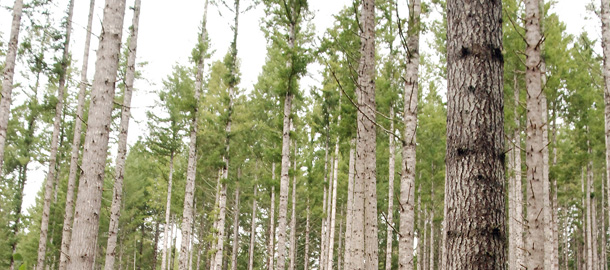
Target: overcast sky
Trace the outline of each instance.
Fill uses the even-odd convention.
[[[161,82],[171,71],[174,64],[188,65],[191,52],[197,41],[197,37],[203,14],[204,0],[154,0],[142,1],[137,60],[149,62],[142,71],[144,80],[136,80],[132,112],[133,118],[130,124],[129,143],[133,144],[146,128],[145,112],[154,102],[155,95],[151,93],[160,88]],[[242,78],[239,87],[251,90],[264,64],[266,53],[266,41],[260,29],[260,22],[264,14],[261,6],[240,16],[238,44],[238,56],[241,61]],[[568,33],[576,35],[585,30],[594,38],[600,39],[600,24],[598,19],[586,11],[584,1],[576,0],[558,0],[552,12],[556,12],[566,24]],[[208,21],[208,28],[213,56],[207,63],[221,59],[225,55],[232,38],[231,28],[232,16],[227,10],[210,5]],[[75,0],[71,49],[76,67],[80,68],[83,52],[85,31],[89,4],[89,0]],[[315,13],[314,22],[317,36],[321,36],[325,29],[333,25],[333,14],[337,14],[345,5],[350,4],[351,0],[309,0],[310,9]],[[35,202],[36,193],[40,190],[47,168],[39,164],[31,167],[25,190],[24,209],[32,206]],[[0,0],[0,29],[2,40],[6,43],[10,29],[12,0]],[[96,0],[93,34],[99,34],[101,27],[104,0]],[[319,81],[320,65],[311,65],[308,73],[314,76],[303,78],[303,85],[316,85]],[[95,50],[99,47],[95,36],[92,40],[89,67],[89,79],[93,78],[95,59]],[[53,9],[60,12],[66,9],[68,0],[53,1]],[[131,23],[132,11],[128,9],[125,20],[125,30]],[[128,0],[128,6],[133,6],[133,0]],[[247,1],[242,0],[242,6],[247,6]],[[17,73],[24,68],[18,65]],[[124,30],[124,39],[129,34]],[[75,93],[76,88],[67,90]],[[17,77],[16,84],[21,79]]]

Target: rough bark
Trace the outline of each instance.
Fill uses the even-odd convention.
[[[115,178],[110,217],[105,264],[105,270],[113,270],[116,252],[117,239],[122,198],[125,166],[127,151],[127,143],[129,123],[131,116],[131,101],[135,76],[136,57],[140,10],[141,4],[141,0],[135,0],[133,17],[132,22],[131,34],[129,40],[127,70],[125,80],[125,87],[122,108],[118,148],[115,170]]]
[[[21,23],[23,4],[23,0],[15,0],[13,7],[13,15],[7,53],[5,60],[5,65],[3,71],[0,105],[0,172],[2,172],[7,134],[8,121],[10,116],[10,106],[12,101],[13,77],[14,77],[15,63],[18,47],[18,40]]]
[[[251,223],[250,238],[249,253],[249,257],[248,270],[253,270],[254,264],[254,249],[256,233],[256,216],[257,200],[256,202],[257,190],[258,190],[256,185],[255,183],[253,195],[252,210]],[[255,182],[256,184],[257,180],[255,177]]]
[[[347,203],[346,218],[345,240],[344,261],[344,269],[352,269],[352,257],[353,259],[352,248],[353,244],[352,239],[353,208],[354,190],[354,174],[355,152],[354,143],[355,145],[355,141],[353,138],[350,143],[350,149],[348,169],[348,183],[347,198],[346,205]]]
[[[610,209],[610,0],[601,0],[601,12],[602,32],[602,36],[603,62],[604,90],[604,95],[605,107],[604,111],[605,121],[605,138],[606,170],[606,180],[608,189],[607,194],[608,212]],[[610,232],[610,222],[608,229]],[[610,211],[609,215],[610,218]]]
[[[445,230],[443,234],[443,243],[445,247],[444,262],[447,269],[506,269],[506,252],[504,174],[505,147],[504,143],[502,29],[502,6],[500,1],[477,1],[467,2],[452,0],[447,2],[448,33],[447,48],[448,72],[447,137],[445,203]]]
[[[96,68],[91,96],[91,101],[83,154],[82,167],[83,171],[79,185],[76,203],[74,224],[70,252],[70,261],[67,269],[73,270],[84,269],[89,269],[93,266],[95,242],[98,233],[103,181],[104,179],[109,136],[115,89],[116,77],[120,52],[123,22],[125,11],[125,0],[106,0],[104,12],[103,26],[97,55]]]
[[[420,0],[414,0],[409,2],[408,40],[407,65],[405,80],[404,107],[403,111],[404,117],[404,129],[402,145],[402,167],[400,189],[400,218],[399,255],[398,263],[400,270],[413,270],[413,264],[414,221],[415,217],[414,209],[415,191],[416,145],[417,112],[418,92],[419,46],[419,29],[421,6]]]
[[[69,260],[68,256],[70,248],[72,230],[74,202],[74,193],[76,182],[77,173],[82,131],[83,113],[85,102],[87,83],[87,75],[91,36],[91,31],[95,4],[95,0],[91,0],[90,3],[84,51],[83,61],[81,71],[81,80],[79,84],[78,103],[76,113],[76,118],[74,121],[74,133],[71,151],[71,156],[65,207],[64,214],[60,259],[59,266],[59,270],[65,270]]]
[[[541,84],[541,73],[540,66],[541,60],[539,44],[541,40],[540,19],[540,13],[538,0],[526,0],[525,4],[526,16],[525,20],[526,30],[525,40],[527,45],[526,52],[527,121],[526,159],[527,169],[527,200],[527,213],[528,226],[526,250],[527,260],[527,269],[543,269],[545,261],[545,229],[547,225],[545,211],[545,197],[549,196],[545,189],[545,180],[549,176],[545,177],[544,152],[546,147],[544,143],[546,110],[544,94]]]
[[[290,228],[291,226],[290,239],[290,263],[289,270],[295,270],[296,268],[296,236],[296,206],[297,200],[296,202],[297,174],[297,144],[295,139],[294,144],[294,167],[293,171],[294,171],[292,186],[292,212],[291,221]]]
[[[170,155],[169,169],[168,186],[166,203],[165,218],[164,232],[163,237],[162,254],[162,258],[161,269],[164,270],[166,269],[167,258],[168,248],[168,238],[170,219],[171,205],[172,187],[173,173],[174,159],[174,155],[172,152]]]
[[[199,102],[202,90],[204,62],[206,51],[200,52],[196,60],[197,66],[197,70],[194,93],[195,105],[192,110],[189,141],[189,151],[184,199],[183,217],[181,231],[182,238],[181,241],[179,270],[188,270],[188,254],[189,244],[191,239],[193,218],[193,204],[195,188],[195,183],[197,164],[197,138],[198,126]],[[207,20],[208,0],[206,0],[204,6],[204,11],[200,41],[203,45],[207,39],[207,30],[206,28]]]
[[[274,270],[274,255],[275,233],[275,217],[274,219],[275,213],[275,188],[272,184],[271,189],[269,216],[269,235],[267,251],[268,255],[268,259],[267,264],[268,270]],[[272,182],[275,182],[275,174],[276,166],[275,161],[272,165]]]
[[[280,188],[278,214],[278,230],[277,234],[278,242],[278,250],[277,269],[285,269],[285,253],[286,247],[285,243],[286,239],[287,209],[289,185],[290,151],[290,130],[292,103],[295,93],[293,92],[295,83],[294,77],[290,75],[284,101],[283,116],[282,147],[281,172],[280,181]],[[297,1],[293,1],[290,12],[290,29],[288,39],[288,51],[291,52],[295,46],[297,35],[297,18],[300,13],[300,6]],[[288,61],[287,66],[291,71],[294,64],[292,61]]]
[[[71,32],[72,19],[74,7],[74,0],[70,0],[69,5],[67,19],[65,40],[63,46],[63,55],[62,55],[57,94],[57,103],[55,109],[55,114],[51,142],[49,160],[49,165],[46,177],[42,217],[41,215],[40,235],[38,249],[38,257],[36,267],[37,270],[44,270],[46,256],[47,240],[48,236],[49,220],[51,212],[51,199],[54,188],[54,181],[57,171],[57,156],[59,140],[60,126],[62,118],[66,79],[66,75],[68,71],[69,51]]]
[[[378,269],[378,239],[376,177],[376,134],[375,71],[375,0],[363,0],[362,4],[360,20],[362,30],[360,51],[361,55],[358,71],[358,85],[356,92],[358,101],[357,128],[357,139],[355,169],[355,177],[353,229],[353,256],[354,262],[353,269]]]
[[[392,264],[392,253],[393,233],[394,231],[393,226],[393,219],[394,186],[395,164],[395,148],[394,141],[395,139],[393,134],[389,134],[389,153],[388,186],[388,206],[386,220],[387,224],[386,229],[386,251],[385,270],[391,270]],[[390,131],[394,133],[394,109],[392,103],[390,106],[390,124],[391,122]]]

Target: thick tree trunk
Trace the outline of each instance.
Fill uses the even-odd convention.
[[[267,264],[268,270],[274,270],[274,256],[275,250],[274,252],[275,236],[275,196],[275,175],[276,165],[273,161],[272,168],[272,181],[273,183],[271,187],[270,205],[269,214],[269,234],[267,251],[268,255],[268,260]]]
[[[506,269],[506,251],[504,177],[505,146],[504,141],[502,30],[502,6],[500,1],[477,1],[466,4],[462,1],[451,0],[447,2],[448,34],[447,46],[448,74],[447,135],[446,175],[443,242],[445,246],[443,261],[448,269]]]
[[[63,47],[63,52],[57,94],[57,103],[55,109],[55,113],[49,160],[49,166],[45,182],[45,189],[43,205],[43,212],[41,217],[40,234],[38,250],[37,270],[44,269],[46,255],[47,239],[51,206],[51,198],[54,188],[53,181],[57,172],[57,157],[59,138],[60,126],[62,118],[63,107],[66,79],[66,75],[68,71],[69,51],[71,32],[72,19],[74,7],[74,0],[70,0],[69,4],[65,39]]]
[[[402,166],[400,190],[400,225],[399,248],[399,257],[398,262],[400,270],[413,270],[413,264],[414,221],[415,217],[414,209],[415,191],[416,145],[417,112],[418,92],[419,46],[419,30],[421,6],[420,0],[414,0],[409,2],[409,10],[410,14],[408,27],[408,40],[407,67],[405,81],[404,108],[403,110],[405,127],[403,135],[402,148]]]
[[[68,263],[68,256],[70,248],[73,218],[74,193],[76,182],[77,173],[82,131],[83,113],[85,102],[87,83],[87,75],[91,36],[91,31],[95,4],[95,0],[91,0],[90,3],[87,28],[86,32],[85,45],[83,60],[81,71],[81,80],[79,84],[78,103],[76,113],[76,118],[74,121],[74,133],[71,151],[71,157],[65,206],[60,257],[59,270],[65,270]]]
[[[353,269],[378,269],[378,239],[376,177],[376,134],[375,71],[375,0],[363,0],[360,19],[362,32],[361,37],[361,55],[358,72],[358,87],[356,91],[358,101],[357,128],[357,139],[355,169],[355,180],[353,216],[353,256],[354,262]]]
[[[117,239],[122,198],[123,188],[123,183],[127,150],[127,143],[129,123],[131,116],[131,101],[135,76],[136,57],[140,10],[141,4],[141,0],[135,0],[131,34],[129,40],[129,51],[125,84],[125,88],[123,100],[118,148],[115,171],[115,179],[111,209],[105,263],[105,270],[113,270],[116,252]]]
[[[354,185],[354,175],[355,153],[355,149],[354,147],[355,141],[353,138],[350,142],[350,149],[348,169],[348,181],[347,198],[346,205],[347,203],[346,220],[345,239],[344,262],[344,269],[353,269],[352,259],[353,257],[352,251],[353,251],[352,231],[353,215]]]
[[[197,71],[194,94],[195,104],[192,112],[191,119],[189,149],[184,201],[183,215],[181,231],[182,239],[181,237],[180,259],[179,270],[188,270],[188,254],[189,244],[191,239],[193,218],[193,201],[195,189],[195,183],[197,164],[197,142],[198,122],[199,102],[201,94],[203,82],[203,77],[204,61],[206,52],[201,52],[196,60],[197,64]],[[206,28],[207,20],[208,0],[206,0],[204,7],[204,11],[200,41],[201,43],[205,43],[207,39],[207,30]]]
[[[167,255],[168,257],[168,239],[171,240],[171,236],[168,238],[168,235],[170,227],[171,200],[172,192],[172,187],[174,160],[174,153],[170,153],[169,173],[168,182],[168,187],[166,203],[165,218],[164,232],[163,237],[162,254],[162,258],[161,269],[165,270],[168,260]]]
[[[281,172],[280,181],[280,188],[278,214],[278,252],[277,269],[285,269],[286,249],[285,241],[286,241],[287,208],[289,187],[290,150],[290,132],[291,120],[292,102],[294,97],[293,80],[292,75],[288,82],[284,101],[283,116],[282,147]],[[292,51],[295,46],[297,35],[297,18],[301,9],[297,10],[297,1],[293,1],[290,14],[290,30],[288,38],[288,52]],[[286,64],[290,68],[295,64],[290,61]]]
[[[297,143],[295,138],[294,143],[294,167],[293,171],[294,171],[292,186],[292,212],[291,221],[290,228],[291,226],[290,241],[290,263],[289,270],[296,270],[296,228],[296,199],[297,177]]]
[[[239,243],[239,216],[240,212],[239,207],[239,183],[236,184],[235,193],[234,211],[233,230],[232,256],[231,265],[231,270],[237,270],[237,259]],[[238,181],[241,173],[238,167]]]
[[[601,11],[602,33],[602,38],[603,58],[604,92],[605,110],[604,108],[605,124],[605,142],[606,150],[605,148],[606,160],[606,174],[607,188],[608,212],[610,209],[610,0],[601,0]],[[608,229],[610,232],[610,221]],[[610,218],[610,211],[609,215]]]
[[[385,270],[391,270],[392,264],[392,244],[394,238],[393,235],[393,219],[394,186],[395,164],[395,150],[394,139],[395,139],[393,134],[389,134],[389,158],[388,181],[388,207],[386,220],[387,224],[386,229],[386,251]],[[391,124],[390,131],[394,133],[394,108],[392,103],[390,106],[390,120]]]
[[[525,38],[527,44],[526,53],[527,57],[526,62],[527,112],[527,136],[526,145],[527,181],[528,185],[527,192],[528,205],[527,212],[528,227],[526,251],[527,257],[527,269],[537,270],[544,268],[545,258],[545,235],[547,224],[545,206],[549,191],[545,191],[545,179],[549,179],[545,174],[545,141],[546,111],[544,93],[541,86],[541,74],[540,65],[541,61],[540,50],[541,33],[540,28],[540,13],[538,0],[525,0],[526,12],[526,34]]]
[[[258,191],[256,184],[257,180],[255,177],[255,183],[253,195],[252,209],[251,224],[250,236],[249,257],[248,270],[253,270],[254,264],[254,250],[256,234],[256,213],[257,203],[256,199],[257,195],[257,189]]]
[[[18,47],[18,40],[21,23],[22,10],[23,6],[23,0],[15,0],[13,8],[13,16],[10,35],[9,38],[8,48],[5,60],[5,65],[3,71],[0,105],[0,172],[2,172],[7,134],[8,121],[10,116],[10,108],[12,100],[13,78],[14,77],[15,63]]]
[[[99,218],[109,137],[109,129],[114,98],[116,77],[120,52],[123,22],[125,11],[125,0],[106,0],[104,11],[103,25],[97,56],[96,66],[87,126],[82,164],[83,173],[79,185],[76,203],[74,225],[70,250],[70,261],[67,269],[73,270],[90,269],[93,265],[93,259],[92,253],[99,226]]]

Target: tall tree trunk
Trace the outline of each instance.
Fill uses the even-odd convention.
[[[329,197],[331,187],[328,175],[328,162],[329,142],[330,138],[329,131],[329,126],[326,126],[325,156],[324,162],[323,181],[323,208],[322,206],[323,215],[320,232],[320,243],[319,266],[320,270],[324,270],[326,266],[325,261],[327,257],[325,255],[327,250],[326,248],[327,242],[328,226],[329,218],[328,209],[327,205],[330,204],[330,195]]]
[[[524,264],[523,257],[523,215],[522,211],[523,205],[522,199],[523,197],[521,181],[521,151],[520,122],[517,109],[519,102],[519,94],[517,73],[513,73],[514,111],[514,116],[515,128],[513,134],[511,150],[509,153],[509,169],[512,170],[509,181],[509,209],[510,213],[509,218],[509,231],[510,235],[509,248],[509,268],[512,270],[522,269]]]
[[[309,268],[309,248],[310,228],[310,211],[309,198],[307,198],[306,215],[305,239],[305,243],[304,264],[304,270],[308,270]]]
[[[375,0],[363,0],[362,5],[360,20],[362,30],[360,51],[361,55],[358,72],[358,85],[356,92],[358,98],[357,131],[357,139],[355,169],[356,173],[355,177],[353,231],[354,250],[352,259],[356,258],[352,269],[378,269],[378,239],[376,177],[376,134],[375,71]]]
[[[422,266],[424,261],[423,256],[423,242],[424,236],[423,238],[424,233],[423,226],[424,228],[423,218],[424,220],[423,215],[421,199],[421,182],[418,186],[418,190],[417,192],[418,196],[418,200],[417,204],[418,208],[417,215],[417,240],[418,238],[417,245],[417,265],[416,269],[420,270],[424,269]],[[399,245],[399,257],[400,255],[400,247]]]
[[[3,70],[2,85],[0,103],[0,172],[2,172],[7,134],[8,121],[10,116],[10,109],[12,98],[13,81],[16,57],[18,48],[18,40],[21,23],[22,10],[23,6],[23,0],[15,0],[13,8],[13,16],[10,35],[9,38],[8,48],[5,60],[5,65]]]
[[[340,252],[343,248],[343,244],[341,235],[343,234],[343,221],[340,221],[339,224],[339,234],[338,241],[339,241],[337,250],[339,251],[337,254],[338,259],[337,260],[337,269],[340,270],[341,270],[343,265],[342,260],[342,253]],[[344,216],[343,213],[343,209],[341,206],[341,211],[340,216]]]
[[[587,246],[588,231],[586,228],[588,222],[586,222],[588,215],[587,210],[586,199],[588,195],[585,192],[585,166],[581,170],[581,204],[583,211],[581,215],[582,219],[581,222],[582,226],[580,228],[582,235],[582,240],[583,238],[582,245],[581,255],[582,261],[582,265],[581,269],[587,269],[587,262],[588,254],[586,246]]]
[[[548,191],[545,191],[545,179],[549,179],[545,174],[545,146],[546,107],[545,97],[541,85],[541,74],[540,65],[541,61],[540,50],[541,33],[539,4],[538,0],[525,0],[526,14],[525,22],[526,28],[526,65],[527,109],[527,134],[526,147],[527,179],[528,185],[527,192],[528,206],[527,211],[528,227],[526,251],[528,264],[526,269],[543,269],[545,261],[545,234],[547,225],[545,206],[548,199]]]
[[[251,225],[250,236],[249,257],[248,270],[253,270],[254,266],[254,252],[256,233],[256,216],[257,200],[256,202],[257,192],[258,189],[256,185],[257,181],[257,179],[255,175],[254,186],[253,199],[252,206],[252,210]]]
[[[433,237],[435,236],[434,231],[434,206],[431,207],[430,215],[431,213],[430,222],[430,239],[429,246],[430,244],[429,251],[429,268],[430,270],[434,270],[435,269],[434,250],[435,247],[434,242],[435,238]],[[432,183],[431,201],[434,202],[434,187]]]
[[[333,171],[332,201],[331,206],[330,219],[328,248],[327,267],[326,269],[331,270],[333,269],[333,265],[334,241],[336,225],[336,215],[337,193],[337,180],[338,176],[339,154],[339,136],[337,136],[335,147]],[[339,120],[340,122],[340,115]]]
[[[68,10],[68,15],[67,19],[65,40],[63,46],[63,53],[61,61],[61,69],[59,72],[59,80],[57,94],[57,103],[55,109],[55,113],[49,160],[49,166],[45,182],[45,189],[43,205],[43,212],[41,217],[40,234],[38,249],[37,270],[43,270],[45,264],[47,243],[50,213],[51,209],[51,198],[54,187],[53,181],[57,172],[57,157],[60,126],[62,115],[65,89],[66,77],[68,70],[69,52],[69,48],[71,33],[72,18],[74,7],[74,0],[70,0]],[[7,60],[7,68],[9,64]],[[8,99],[10,100],[10,93]]]
[[[239,205],[239,182],[237,181],[235,191],[234,213],[233,228],[233,238],[231,268],[233,270],[237,270],[237,262],[239,234],[239,216],[240,212]],[[238,168],[238,181],[241,177],[241,170],[242,169]]]
[[[171,255],[170,259],[169,268],[171,270],[175,269],[176,265],[176,252],[177,248],[176,246],[178,230],[178,224],[176,224],[176,217],[175,214],[172,218],[172,235],[173,239]]]
[[[345,240],[344,261],[344,269],[353,269],[352,259],[353,257],[352,251],[353,251],[352,231],[353,215],[354,185],[354,174],[355,152],[354,143],[355,145],[355,141],[353,138],[350,142],[350,149],[348,169],[348,183],[347,198],[346,205],[347,203],[346,218]]]
[[[399,270],[413,270],[413,264],[414,221],[415,178],[416,158],[416,138],[417,116],[418,88],[419,52],[419,34],[421,5],[420,0],[414,0],[409,2],[408,40],[407,63],[405,82],[404,105],[403,113],[405,117],[403,121],[405,126],[402,144],[402,167],[400,189],[400,220],[399,253]]]
[[[606,160],[606,169],[607,193],[608,212],[610,209],[610,0],[601,0],[601,11],[602,33],[603,63],[604,87],[604,95],[605,107],[604,111],[605,121],[605,142],[606,150],[605,148]],[[610,221],[608,226],[609,226],[607,230],[610,231]],[[606,258],[605,253],[604,254],[604,258]],[[610,217],[610,211],[609,213],[609,219]]]
[[[593,239],[592,241],[593,235],[592,231],[593,229],[592,225],[591,194],[591,190],[593,178],[591,149],[589,147],[589,161],[586,170],[587,170],[586,189],[585,200],[586,206],[586,237],[587,259],[587,270],[593,270],[594,268]]]
[[[286,229],[287,204],[288,200],[289,184],[290,152],[290,131],[292,103],[295,94],[294,79],[291,75],[287,83],[288,88],[285,95],[283,113],[282,149],[280,188],[278,214],[278,252],[277,269],[285,269]],[[298,1],[293,1],[289,18],[290,18],[290,30],[288,38],[288,52],[291,52],[295,46],[297,35],[297,18],[301,11]],[[290,60],[287,64],[289,70],[293,68],[294,63]]]
[[[422,255],[422,264],[420,269],[422,270],[426,270],[428,267],[428,259],[427,261],[428,255],[428,236],[428,221],[427,210],[424,210],[424,226],[423,243],[422,247],[423,251]]]
[[[595,198],[593,198],[591,202],[591,210],[592,216],[591,214],[592,222],[592,235],[593,257],[593,268],[595,269],[599,269],[598,242],[598,237],[597,214],[596,215],[597,209],[597,202]],[[592,187],[592,193],[595,193],[595,188],[592,181],[591,183]]]
[[[502,38],[502,5],[500,1],[477,1],[466,4],[462,1],[451,0],[447,2],[448,33],[447,38],[448,83],[446,177],[445,194],[443,242],[445,246],[444,262],[447,269],[506,269],[505,229],[504,161],[503,78]]]
[[[291,226],[290,241],[290,265],[289,270],[296,270],[296,246],[297,248],[296,241],[296,201],[297,175],[298,171],[297,170],[297,143],[295,138],[294,143],[294,167],[293,171],[294,171],[292,186],[292,210],[291,223],[290,228]]]
[[[601,232],[601,254],[600,258],[601,262],[600,261],[601,266],[600,270],[607,270],[607,247],[606,249],[607,241],[606,221],[605,200],[605,185],[602,176],[602,188],[601,192],[602,197],[600,202],[601,208],[600,215],[601,213],[601,224],[600,228]],[[554,181],[555,191],[554,195],[555,197],[555,201],[557,201],[556,197],[557,195],[556,191],[557,187],[556,184],[556,180]],[[554,209],[556,209],[557,205]]]
[[[392,257],[393,227],[393,214],[394,188],[395,162],[395,150],[394,139],[395,139],[393,134],[389,134],[389,158],[388,181],[388,207],[386,220],[387,224],[386,229],[386,251],[385,270],[391,270],[392,264]],[[390,106],[390,131],[394,133],[394,108],[392,103]]]
[[[273,184],[271,186],[270,206],[269,215],[269,230],[268,249],[267,247],[268,255],[268,270],[274,270],[274,259],[275,229],[275,189],[275,175],[276,165],[273,161],[272,168],[272,180]]]
[[[123,189],[123,185],[127,148],[127,143],[129,123],[131,116],[131,101],[135,76],[136,57],[140,10],[141,4],[141,0],[135,0],[131,32],[129,40],[129,51],[122,109],[118,148],[115,171],[115,178],[110,217],[105,263],[105,270],[113,270],[116,253],[117,238]]]
[[[167,269],[165,265],[168,265],[168,239],[171,240],[171,236],[168,238],[168,235],[170,227],[171,200],[172,192],[172,188],[174,160],[174,154],[173,151],[170,155],[169,171],[168,184],[168,189],[167,194],[165,216],[165,221],[163,238],[162,253],[162,258],[161,269],[163,270]]]
[[[103,26],[97,55],[96,68],[91,96],[91,100],[82,163],[83,174],[80,180],[76,202],[74,226],[70,248],[70,261],[67,268],[71,270],[90,269],[93,265],[92,251],[98,233],[103,181],[104,177],[109,137],[109,130],[115,90],[116,74],[120,52],[122,32],[125,10],[125,0],[106,0],[104,11]]]
[[[160,229],[160,222],[156,222],[155,228],[155,232],[153,245],[152,250],[153,248],[152,259],[152,269],[157,269],[157,267],[156,267],[158,259],[157,260],[158,254],[158,248]],[[120,258],[119,256],[119,260],[120,262]]]
[[[91,36],[91,31],[95,4],[95,0],[91,0],[90,3],[87,27],[85,41],[85,46],[82,66],[81,71],[81,80],[79,83],[78,101],[76,113],[76,118],[74,121],[74,133],[71,151],[71,157],[65,206],[60,257],[59,270],[65,270],[68,263],[68,256],[70,248],[73,218],[74,193],[76,182],[77,173],[82,131],[83,113],[85,102],[87,83],[87,75]]]

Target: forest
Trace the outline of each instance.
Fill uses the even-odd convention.
[[[196,10],[184,10],[184,14],[151,14],[163,1],[121,0],[3,0],[0,5],[11,18],[0,18],[0,69],[2,73],[0,104],[0,269],[21,270],[145,269],[156,270],[293,270],[552,269],[607,270],[610,238],[610,0],[581,1],[594,32],[583,28],[575,35],[566,30],[571,21],[558,15],[555,7],[564,0],[326,0],[199,0]],[[161,77],[150,72],[160,59],[184,46],[187,60],[164,64]],[[170,43],[150,42],[150,34],[138,43],[139,31],[164,33],[159,24],[172,25]],[[140,23],[140,17],[155,16],[158,24]],[[253,69],[250,60],[260,56],[265,63]],[[180,29],[197,29],[195,35],[187,36]],[[137,54],[153,50],[158,57]],[[180,1],[168,1],[168,6],[179,7]],[[259,34],[264,50],[255,46]],[[323,18],[337,4],[341,8]]]

